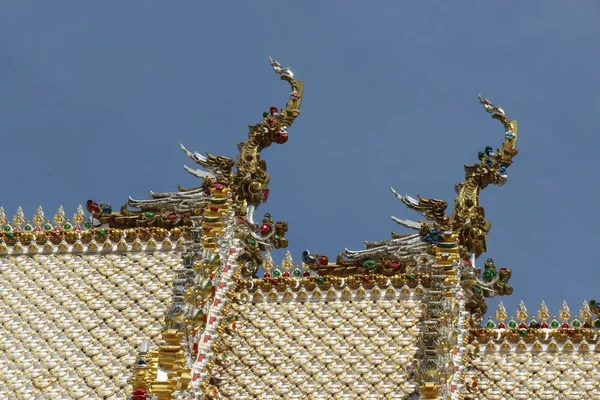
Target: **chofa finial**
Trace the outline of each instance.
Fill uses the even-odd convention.
[[[145,224],[171,226],[168,217],[178,221],[185,221],[187,217],[192,217],[207,204],[211,188],[218,186],[224,186],[231,190],[231,197],[236,216],[251,219],[254,209],[267,200],[269,192],[268,186],[270,179],[265,161],[260,158],[260,152],[275,143],[284,145],[288,140],[288,130],[300,113],[303,90],[303,83],[295,79],[291,70],[269,56],[269,61],[275,73],[291,85],[291,94],[285,107],[270,106],[262,115],[262,121],[249,127],[248,139],[237,146],[239,153],[236,159],[224,156],[216,156],[209,153],[205,155],[190,151],[182,145],[179,146],[198,168],[184,167],[190,174],[202,180],[201,186],[193,188],[178,187],[178,192],[163,193],[151,192],[149,200],[137,200],[130,198],[127,205],[141,211],[129,211],[126,206],[121,207],[120,215],[111,215],[110,223],[118,222],[134,226],[141,220]],[[152,215],[152,219],[149,223],[144,215]],[[174,218],[172,214],[179,217]]]
[[[447,204],[444,200],[429,199],[419,196],[415,199],[409,196],[399,194],[392,189],[395,196],[408,207],[420,213],[433,223],[429,224],[404,220],[392,217],[395,222],[407,227],[425,232],[432,228],[440,230],[451,230],[459,233],[460,243],[467,253],[473,254],[477,257],[486,251],[485,238],[491,226],[485,218],[484,208],[479,204],[479,191],[491,184],[501,186],[505,184],[507,179],[507,169],[511,165],[513,157],[518,153],[516,149],[517,137],[517,122],[508,119],[503,109],[479,95],[479,100],[485,110],[504,125],[505,129],[504,141],[501,148],[495,152],[493,147],[488,145],[478,155],[480,163],[472,166],[465,166],[465,181],[456,185],[457,196],[454,202],[454,210],[449,218],[445,213]]]

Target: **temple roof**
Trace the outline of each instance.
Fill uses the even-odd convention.
[[[181,256],[177,251],[149,253],[145,252],[122,254],[53,254],[0,256],[0,398],[7,399],[93,398],[122,399],[129,390],[130,369],[135,361],[138,346],[146,339],[157,341],[162,330],[165,308],[171,294],[171,284]]]
[[[531,315],[521,301],[514,318],[509,316],[501,302],[498,307],[495,318],[490,317],[484,327],[472,329],[469,350],[474,355],[465,375],[465,381],[469,389],[466,399],[503,399],[507,398],[522,399],[599,399],[599,385],[597,366],[600,361],[600,348],[597,329],[600,325],[600,319],[594,318],[589,304],[584,301],[577,316],[573,314],[565,302],[555,315],[551,314],[543,301],[535,315]]]
[[[223,397],[239,399],[326,399],[335,398],[346,399],[371,398],[406,399],[415,392],[417,385],[413,371],[422,315],[421,300],[424,288],[412,289],[390,285],[360,287],[332,286],[327,289],[314,284],[314,280],[303,279],[293,288],[282,291],[255,288],[248,291],[242,290],[243,301],[233,306],[232,316],[237,328],[222,340],[222,361],[212,374]]]
[[[505,347],[502,351],[483,349],[481,355],[470,364],[471,371],[466,373],[466,381],[477,388],[465,399],[493,400],[510,399],[555,400],[586,400],[599,399],[600,384],[597,370],[600,359],[597,344],[579,344],[565,343],[552,346],[546,345],[536,349],[526,344],[521,347],[513,344]]]
[[[326,399],[389,398],[460,399],[479,396],[478,387],[500,397],[509,392],[516,398],[530,398],[518,383],[535,375],[536,382],[549,381],[562,375],[571,383],[554,383],[537,397],[583,395],[587,387],[574,387],[578,376],[588,380],[589,357],[553,358],[557,366],[540,365],[551,353],[590,352],[597,340],[590,308],[583,308],[578,321],[564,305],[558,322],[542,307],[535,322],[522,304],[517,311],[517,321],[510,319],[501,305],[494,320],[479,326],[487,309],[485,298],[511,294],[511,269],[497,268],[493,260],[476,261],[487,249],[486,239],[491,226],[479,201],[480,191],[491,185],[504,185],[517,148],[517,124],[499,107],[480,96],[482,107],[504,126],[503,143],[497,150],[488,145],[478,155],[479,163],[465,167],[465,179],[457,185],[452,215],[446,215],[447,201],[394,194],[403,204],[422,215],[428,221],[393,220],[416,233],[392,235],[390,240],[365,242],[365,250],[345,250],[331,262],[327,256],[306,250],[297,265],[288,252],[280,266],[275,266],[269,251],[287,247],[287,222],[277,222],[266,212],[260,222],[254,220],[256,208],[268,199],[270,178],[260,152],[271,145],[287,143],[288,129],[298,115],[304,88],[289,69],[271,59],[272,68],[292,89],[285,109],[271,106],[258,124],[249,126],[248,140],[238,144],[238,159],[182,150],[200,169],[185,168],[201,180],[200,186],[168,193],[150,193],[151,200],[130,200],[117,211],[107,204],[87,200],[88,218],[80,205],[70,221],[61,207],[50,220],[40,208],[29,222],[20,207],[10,222],[0,207],[0,268],[2,283],[0,330],[1,362],[8,364],[0,373],[6,395],[19,398],[63,396],[117,398],[129,393],[132,400],[203,398]]]

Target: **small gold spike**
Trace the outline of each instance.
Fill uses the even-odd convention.
[[[366,292],[363,286],[361,285],[360,285],[356,292],[356,296],[359,297],[364,297],[366,294]]]
[[[294,264],[290,251],[286,251],[286,253],[282,262],[282,269],[285,271],[289,271],[293,268]]]
[[[521,323],[525,323],[527,322],[529,318],[529,314],[525,305],[523,301],[521,301],[518,306],[517,313],[517,320]]]
[[[288,287],[284,292],[283,297],[287,300],[291,300],[293,298],[293,294],[292,290]]]
[[[559,316],[561,320],[561,322],[566,323],[568,323],[572,316],[572,314],[570,310],[566,301],[563,301],[559,312]]]
[[[69,249],[67,244],[65,240],[62,240],[58,246],[58,250],[61,252],[65,252]]]
[[[574,346],[571,340],[569,339],[567,339],[563,347],[563,351],[568,351],[570,352],[574,350]]]
[[[275,300],[278,298],[278,293],[276,289],[274,288],[272,288],[269,292],[268,296],[270,300],[274,301]]]
[[[19,228],[25,223],[25,219],[23,211],[21,207],[19,206],[17,210],[16,214],[13,218],[13,223],[15,227],[19,227]]]
[[[73,251],[82,251],[83,249],[83,245],[81,241],[79,240],[77,240],[73,245]]]
[[[85,215],[83,209],[81,205],[79,205],[72,219],[74,224],[78,226],[80,226],[84,224],[85,220]]]
[[[342,296],[345,298],[347,298],[351,297],[352,294],[349,288],[347,287],[345,287],[342,292]]]
[[[142,249],[142,243],[140,239],[138,238],[136,238],[133,243],[132,245],[132,249],[138,251]]]
[[[306,290],[307,289],[303,288],[298,292],[298,297],[302,299],[306,299],[307,293],[306,294]]]
[[[165,249],[171,249],[172,245],[171,240],[168,238],[166,238],[162,243],[162,248]]]
[[[13,253],[16,253],[20,254],[23,250],[23,248],[20,242],[18,242],[13,245]]]
[[[88,250],[90,250],[94,251],[98,250],[98,246],[96,241],[93,238],[88,245]]]
[[[53,220],[55,225],[58,226],[62,227],[66,222],[67,221],[64,210],[62,204],[58,209],[54,216]]]
[[[381,296],[381,292],[378,286],[374,286],[371,293],[372,297],[377,298]]]
[[[404,297],[408,297],[410,294],[410,288],[405,284],[400,290],[401,295]]]
[[[496,346],[493,340],[494,339],[490,339],[486,345],[486,349],[487,351],[492,353],[496,351]]]
[[[546,322],[550,317],[550,314],[547,306],[544,301],[542,301],[539,308],[538,313],[538,319],[540,323]]]
[[[41,206],[38,206],[37,210],[33,217],[33,220],[32,220],[35,226],[40,227],[44,224],[45,220],[46,220],[45,217],[43,210]]]
[[[127,243],[126,243],[124,239],[122,239],[118,242],[117,247],[117,249],[120,251],[127,251],[128,249]]]
[[[419,283],[414,289],[416,294],[419,295],[423,295],[424,291],[424,288],[420,282]]]
[[[44,252],[53,252],[54,248],[51,242],[50,241],[46,241],[43,248]]]
[[[156,240],[153,238],[152,238],[148,241],[147,246],[150,249],[155,249],[157,245]]]

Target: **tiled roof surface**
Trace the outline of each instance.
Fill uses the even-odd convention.
[[[538,351],[532,351],[530,345],[527,350],[518,351],[513,343],[510,350],[498,351],[485,351],[477,358],[472,361],[473,370],[467,373],[467,381],[476,378],[477,394],[467,398],[482,400],[520,399],[545,400],[595,400],[600,399],[600,373],[598,369],[600,362],[600,354],[594,350],[595,346],[575,345],[567,352],[564,345],[559,345],[555,351],[549,350],[545,346]]]
[[[171,285],[175,269],[180,263],[180,252],[159,252],[110,255],[76,255],[68,254],[6,257],[0,258],[0,399],[59,399],[82,398],[89,399],[106,398],[110,399],[123,398],[127,391],[131,365],[135,360],[138,345],[147,338],[157,340],[160,334],[166,305],[170,303]]]
[[[270,292],[259,297],[250,293],[251,301],[233,306],[237,326],[233,335],[224,338],[226,360],[212,375],[219,381],[217,385],[223,397],[239,399],[406,399],[417,390],[412,372],[419,330],[418,322],[422,314],[420,300],[412,293],[407,295],[408,288],[400,289],[381,288],[377,296],[368,290],[362,296],[356,294],[360,289],[329,290],[322,293],[306,292],[301,286],[300,291]]]

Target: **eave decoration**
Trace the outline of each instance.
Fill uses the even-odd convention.
[[[202,216],[209,201],[211,188],[226,187],[230,188],[235,216],[246,219],[253,218],[253,210],[268,199],[270,176],[267,172],[267,164],[261,157],[261,151],[269,147],[274,143],[283,144],[288,141],[288,130],[300,113],[299,109],[302,99],[303,83],[295,79],[291,70],[283,67],[276,61],[270,58],[271,65],[276,73],[291,86],[290,99],[283,110],[273,106],[263,113],[262,121],[254,125],[249,125],[248,140],[237,144],[238,154],[237,159],[205,153],[206,155],[190,151],[184,146],[180,144],[181,150],[200,168],[183,167],[192,175],[203,180],[199,186],[192,188],[178,187],[178,192],[150,192],[150,199],[138,200],[131,198],[121,207],[119,212],[114,212],[110,205],[88,200],[87,209],[92,214],[94,226],[105,226],[113,228],[156,227],[170,228],[178,226],[190,226],[192,218]],[[137,212],[129,210],[128,207],[138,208]]]
[[[344,276],[357,273],[391,275],[426,273],[429,265],[443,258],[456,261],[461,271],[461,282],[467,298],[467,309],[477,317],[481,317],[487,310],[484,298],[511,294],[513,290],[508,284],[512,271],[506,268],[498,269],[491,257],[486,260],[483,268],[477,268],[474,261],[487,251],[486,238],[492,224],[485,217],[484,207],[479,203],[479,192],[490,185],[503,186],[507,180],[507,170],[518,153],[516,149],[518,128],[517,122],[506,117],[504,110],[479,95],[479,101],[492,118],[501,122],[505,130],[503,144],[495,151],[490,145],[478,153],[479,163],[465,167],[465,180],[455,185],[457,195],[454,201],[454,209],[451,215],[446,214],[447,202],[439,199],[430,199],[417,195],[416,199],[407,195],[401,195],[392,188],[392,193],[407,207],[421,214],[426,221],[413,221],[391,217],[395,222],[418,232],[411,234],[392,234],[392,239],[378,242],[365,242],[365,250],[353,251],[347,249],[331,263],[325,255],[316,254],[305,261],[310,268],[322,275]]]

